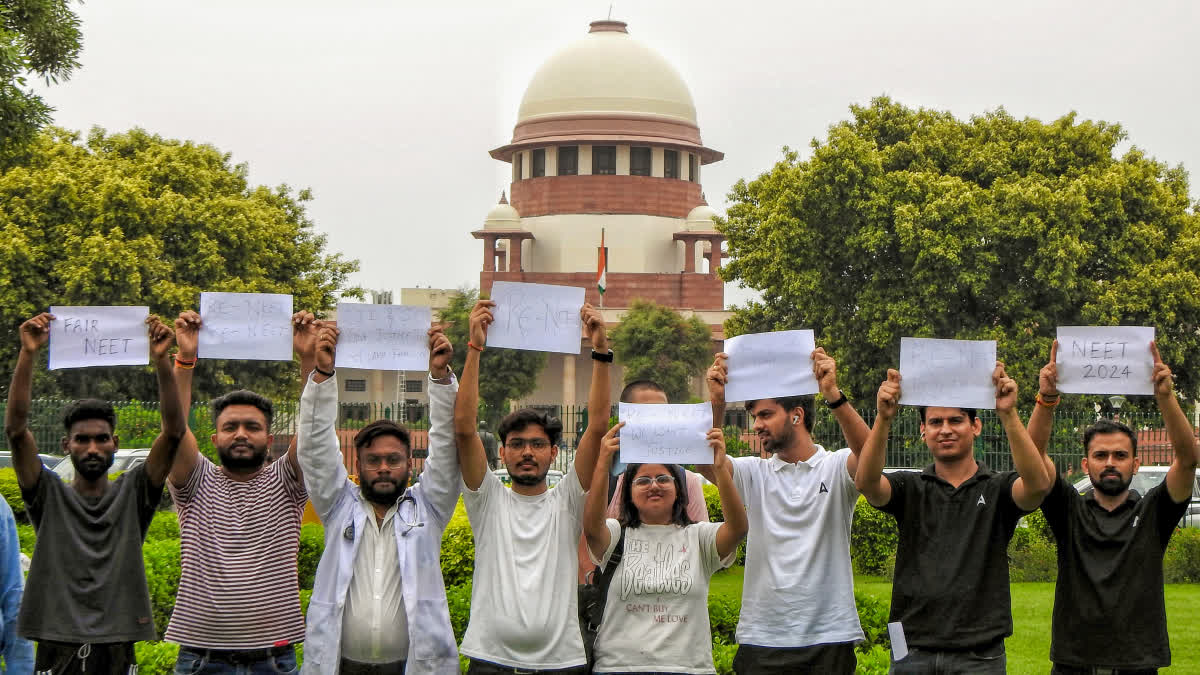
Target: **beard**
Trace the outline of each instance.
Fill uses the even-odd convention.
[[[397,501],[408,484],[409,475],[407,471],[401,476],[380,477],[368,482],[360,482],[360,491],[365,499],[374,504],[389,505]]]
[[[790,445],[793,441],[795,434],[795,430],[786,424],[778,435],[770,434],[763,444],[763,449],[770,453],[777,453]]]
[[[102,456],[94,455],[87,455],[82,458],[71,455],[70,458],[77,475],[90,482],[98,480],[102,476],[106,474],[109,468],[113,466],[115,459],[115,454],[108,457],[106,462]]]
[[[510,478],[514,484],[518,484],[524,486],[535,486],[543,482],[548,474],[549,470],[549,465],[539,473],[529,474],[518,474],[513,470],[522,462],[518,462],[518,464],[507,467]],[[534,465],[536,471],[536,463]]]
[[[1092,484],[1094,489],[1108,496],[1118,496],[1124,493],[1129,487],[1132,481],[1132,473],[1127,480],[1118,472],[1106,472],[1101,473],[1099,478],[1089,475]]]
[[[219,458],[222,466],[232,471],[243,471],[261,468],[265,463],[268,450],[266,445],[257,447],[249,443],[235,443],[228,446],[217,448]],[[238,447],[252,449],[252,454],[247,457],[234,456],[233,450]]]

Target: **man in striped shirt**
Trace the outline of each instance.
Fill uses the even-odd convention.
[[[269,400],[253,392],[239,389],[212,401],[215,431],[211,438],[220,458],[219,466],[200,454],[195,438],[189,430],[170,474],[169,487],[178,509],[181,534],[181,577],[177,598],[165,638],[181,645],[176,669],[177,673],[291,672],[297,669],[293,645],[303,640],[305,628],[299,601],[297,563],[300,524],[307,497],[294,443],[282,459],[268,464],[273,406]],[[185,406],[190,405],[192,373],[201,323],[198,313],[187,310],[175,321],[179,351],[175,374]],[[316,339],[312,314],[298,313],[293,318],[294,340],[298,353],[313,353],[307,346]],[[312,362],[301,364],[305,378],[312,369]]]

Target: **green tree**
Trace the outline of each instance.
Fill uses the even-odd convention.
[[[700,373],[713,356],[711,329],[698,317],[685,318],[674,309],[649,301],[637,300],[623,316],[621,322],[611,333],[613,348],[622,366],[625,383],[643,379],[653,380],[663,387],[670,401],[683,402],[690,398],[689,378]]]
[[[19,148],[32,139],[39,129],[50,122],[51,108],[27,86],[29,76],[40,78],[49,84],[67,79],[79,64],[77,58],[82,46],[78,19],[66,0],[0,0],[0,166],[12,160]]]
[[[495,431],[497,422],[508,412],[508,401],[526,396],[536,390],[537,378],[547,362],[547,355],[543,352],[487,347],[481,356],[479,386],[480,411],[479,419],[487,421],[491,430]],[[466,356],[469,328],[469,314],[478,299],[478,290],[471,288],[462,288],[451,299],[446,309],[440,311],[440,321],[448,323],[445,332],[455,349],[452,366],[456,373],[461,373]]]
[[[738,308],[726,325],[727,334],[802,327],[814,328],[819,343],[840,359],[839,383],[864,400],[873,396],[888,367],[897,364],[901,336],[998,340],[998,353],[1021,384],[1023,404],[1030,404],[1057,325],[1156,325],[1164,359],[1176,366],[1181,392],[1196,393],[1196,361],[1200,356],[1200,234],[1183,167],[1167,167],[1134,147],[1117,157],[1116,148],[1127,136],[1119,124],[1077,120],[1074,112],[1047,124],[1035,119],[1016,119],[1000,108],[962,121],[943,111],[908,108],[885,97],[851,109],[852,119],[832,125],[825,141],[813,140],[811,157],[803,161],[790,149],[770,171],[732,187],[728,220],[720,225],[728,237],[731,260],[721,275],[762,291],[762,300]]]
[[[324,251],[325,237],[314,232],[303,203],[311,198],[307,190],[294,194],[286,185],[273,189],[248,184],[246,164],[233,165],[229,155],[209,145],[161,138],[141,130],[111,135],[95,128],[84,141],[79,134],[49,127],[31,142],[27,161],[0,174],[0,270],[0,361],[0,393],[7,394],[20,322],[52,305],[149,305],[152,311],[171,318],[184,309],[197,308],[200,291],[291,293],[296,307],[320,313],[332,308],[339,294],[357,295],[360,289],[344,287],[358,263]],[[96,396],[113,399],[157,400],[155,380],[147,368],[40,371],[34,388],[38,396]],[[241,385],[276,397],[292,389],[299,373],[290,363],[206,360],[196,369],[195,398],[200,401]]]

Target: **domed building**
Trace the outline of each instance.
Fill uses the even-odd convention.
[[[484,243],[480,288],[488,291],[495,279],[586,287],[588,302],[602,304],[595,277],[602,230],[607,251],[607,291],[603,298],[604,315],[612,327],[635,299],[648,299],[703,318],[712,328],[715,340],[723,339],[724,304],[723,285],[716,272],[721,262],[723,237],[713,226],[714,211],[705,203],[701,185],[702,167],[722,159],[723,153],[703,145],[692,95],[678,72],[659,54],[630,36],[624,21],[593,21],[586,36],[554,54],[537,70],[524,94],[510,142],[489,152],[492,158],[512,164],[511,203],[503,196],[473,236]],[[553,354],[529,403],[553,401],[569,406],[587,401],[587,377],[576,378],[576,372],[588,373],[590,361],[585,338],[579,357]],[[614,368],[614,387],[620,386],[620,373]]]

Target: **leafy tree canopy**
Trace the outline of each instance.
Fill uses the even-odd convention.
[[[536,388],[538,375],[547,363],[547,355],[541,352],[487,347],[481,355],[479,385],[480,419],[488,422],[491,430],[495,431],[497,422],[508,412],[508,401],[530,395]],[[470,311],[478,300],[478,290],[471,288],[463,288],[451,298],[448,306],[440,312],[440,320],[448,325],[444,331],[456,350],[451,364],[455,372],[461,374],[468,348]]]
[[[712,335],[709,326],[697,316],[686,319],[674,309],[649,301],[637,300],[623,316],[619,325],[612,331],[611,338],[614,351],[623,366],[624,383],[645,379],[653,380],[663,387],[670,401],[680,403],[686,402],[690,396],[689,379],[702,371],[712,358]]]
[[[0,270],[0,345],[0,391],[6,395],[17,350],[17,329],[23,320],[54,305],[149,305],[152,312],[172,318],[185,309],[197,309],[200,291],[291,293],[295,307],[321,313],[333,307],[339,294],[359,295],[360,289],[346,287],[348,277],[359,264],[325,252],[325,236],[315,233],[303,206],[310,192],[249,185],[246,164],[233,165],[229,155],[210,145],[167,139],[139,130],[114,135],[94,128],[85,140],[76,133],[50,127],[33,139],[27,161],[0,174]],[[113,368],[39,372],[34,396],[94,396],[113,399],[158,399],[150,369]],[[195,396],[198,401],[240,386],[278,396],[291,389],[298,372],[289,363],[204,361],[196,369]]]
[[[998,340],[998,354],[1021,385],[1023,404],[1030,404],[1057,325],[1156,325],[1164,358],[1178,375],[1179,391],[1195,395],[1200,357],[1200,223],[1188,197],[1187,175],[1182,167],[1168,167],[1133,147],[1118,157],[1116,148],[1127,136],[1119,124],[1077,120],[1074,112],[1050,123],[1028,118],[1019,120],[1000,109],[960,121],[944,111],[913,109],[884,97],[851,108],[852,118],[833,125],[824,141],[813,140],[811,158],[803,161],[790,149],[770,171],[732,187],[726,223],[731,259],[721,276],[762,291],[762,300],[739,308],[725,326],[728,334],[803,327],[814,328],[819,343],[840,359],[839,380],[852,395],[871,401],[887,368],[896,366],[902,336]]]

